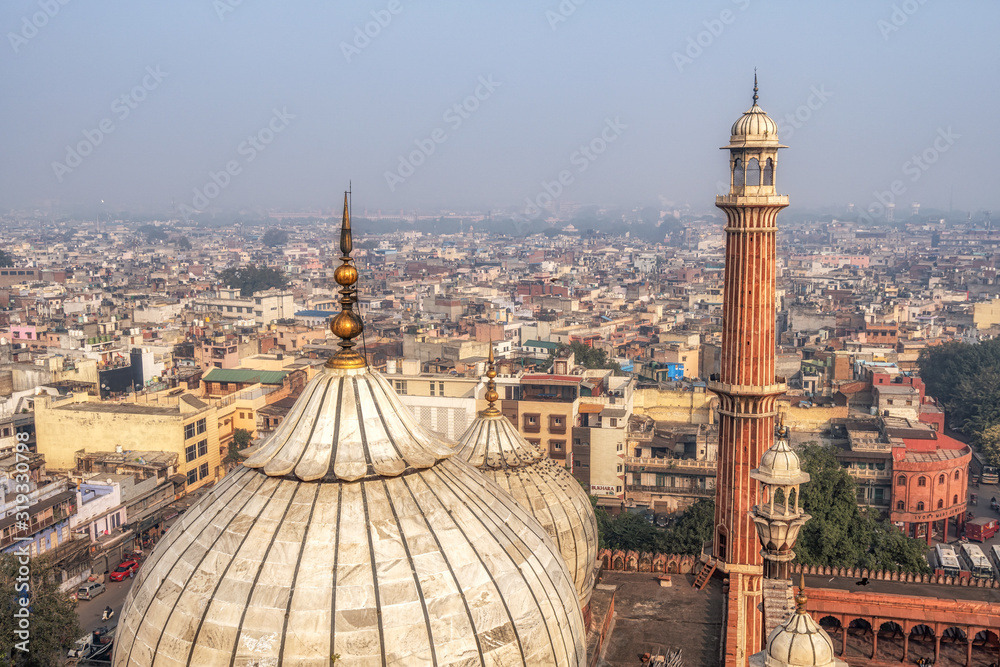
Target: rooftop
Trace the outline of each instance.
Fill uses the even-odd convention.
[[[208,382],[258,383],[280,385],[288,374],[288,371],[267,371],[251,369],[220,369],[212,368],[201,380]]]

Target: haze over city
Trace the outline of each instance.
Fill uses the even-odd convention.
[[[0,69],[9,91],[0,102],[0,122],[5,129],[0,184],[1,209],[37,208],[66,214],[129,210],[170,216],[185,206],[193,210],[334,210],[338,192],[352,179],[359,204],[370,210],[525,208],[550,186],[557,199],[581,204],[710,208],[726,174],[718,129],[732,123],[733,110],[749,108],[755,67],[759,77],[761,107],[777,121],[784,150],[779,191],[793,192],[796,209],[868,207],[896,185],[895,205],[978,211],[998,208],[993,163],[999,143],[994,127],[1000,94],[990,75],[1000,64],[994,33],[1000,14],[996,3],[890,2],[793,3],[741,0],[704,3],[600,2],[411,3],[404,0],[344,4],[181,0],[164,5],[16,0],[2,4],[0,21],[5,37]]]

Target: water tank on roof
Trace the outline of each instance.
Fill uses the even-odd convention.
[[[870,415],[874,416],[878,414],[878,410],[877,406],[871,406],[870,411]]]

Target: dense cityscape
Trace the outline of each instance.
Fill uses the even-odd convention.
[[[0,108],[11,133],[0,191],[0,666],[307,666],[838,667],[900,664],[997,667],[1000,654],[1000,233],[992,221],[992,93],[964,70],[989,60],[987,17],[922,1],[775,12],[744,0],[703,7],[627,9],[569,0],[548,8],[457,6],[442,12],[394,1],[336,10],[310,2],[292,12],[233,1],[85,13],[63,0],[38,0],[0,11],[14,59],[8,73],[24,94]]]

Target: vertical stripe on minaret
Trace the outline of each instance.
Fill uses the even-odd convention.
[[[724,665],[746,666],[748,657],[763,647],[763,618],[760,608],[763,565],[757,533],[749,512],[757,501],[758,486],[749,476],[774,440],[775,398],[786,391],[782,379],[775,377],[776,255],[776,215],[788,202],[787,197],[776,195],[774,174],[779,147],[776,124],[758,107],[755,82],[754,106],[734,124],[729,146],[732,183],[730,194],[717,197],[716,206],[726,214],[726,233],[722,345],[719,376],[713,376],[708,387],[719,396],[719,439],[713,555],[719,562],[718,568],[728,576],[724,649]],[[755,159],[758,166],[771,165],[770,180],[757,170],[751,172],[746,168]],[[750,183],[751,174],[757,174],[758,182]]]

